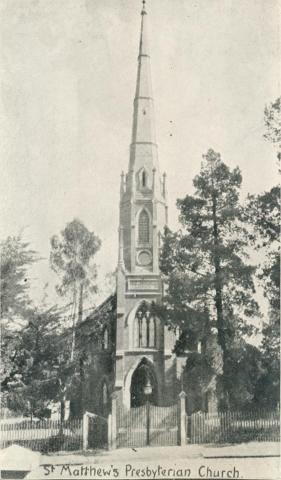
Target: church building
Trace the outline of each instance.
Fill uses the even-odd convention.
[[[125,175],[122,171],[120,189],[119,247],[116,294],[109,298],[79,325],[78,337],[83,345],[87,345],[87,354],[83,361],[84,371],[82,384],[79,388],[80,399],[74,410],[86,410],[107,415],[110,411],[112,393],[117,398],[118,404],[128,409],[143,405],[148,397],[152,404],[161,406],[172,405],[183,387],[183,372],[188,356],[188,352],[177,356],[174,349],[177,338],[176,332],[168,329],[158,312],[163,298],[163,284],[159,267],[159,254],[163,229],[168,221],[167,187],[166,174],[160,174],[157,143],[155,132],[154,103],[151,78],[150,63],[151,59],[148,38],[148,15],[143,1],[135,94],[133,108],[132,130],[128,170]]]

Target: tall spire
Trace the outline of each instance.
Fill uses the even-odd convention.
[[[139,47],[138,64],[136,87],[134,102],[133,125],[132,131],[131,148],[129,171],[136,174],[141,168],[145,168],[148,174],[148,186],[152,187],[152,172],[155,167],[157,177],[159,170],[158,164],[154,114],[152,87],[150,65],[150,56],[147,27],[148,19],[146,8],[146,2],[143,0],[143,7],[141,13],[141,27]],[[160,183],[156,180],[156,184]]]
[[[149,104],[153,101],[152,96],[151,71],[150,70],[150,58],[148,42],[147,21],[147,13],[145,9],[145,2],[141,14],[141,29],[139,46],[138,65],[136,88],[134,104],[134,111],[133,134],[132,143],[139,141],[150,141],[155,142],[155,137],[151,131],[154,127],[154,118],[153,106]]]
[[[143,7],[141,13],[142,18],[141,27],[141,32],[139,50],[139,56],[142,55],[147,55],[149,54],[148,49],[147,32],[147,29],[146,24],[145,17],[147,14],[145,6],[146,4],[145,0],[143,0]]]

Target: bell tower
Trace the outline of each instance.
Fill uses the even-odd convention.
[[[117,318],[116,341],[116,375],[115,390],[127,407],[131,407],[131,381],[134,370],[143,360],[151,366],[152,375],[157,389],[158,397],[163,393],[164,379],[164,326],[159,318],[155,318],[153,312],[153,304],[162,300],[162,284],[159,269],[159,254],[160,236],[167,221],[167,203],[166,174],[160,176],[155,129],[154,109],[150,65],[150,56],[147,26],[148,17],[144,0],[143,0],[136,86],[133,109],[133,120],[128,171],[126,175],[122,172],[120,190],[119,251],[117,285]]]

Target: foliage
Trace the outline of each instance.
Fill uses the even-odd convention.
[[[265,261],[261,266],[261,270],[259,277],[264,289],[264,294],[269,302],[269,320],[263,329],[263,340],[262,344],[263,362],[262,361],[263,373],[259,382],[259,395],[266,406],[271,405],[276,405],[280,400],[280,185],[271,188],[271,190],[260,195],[250,196],[248,200],[247,211],[249,218],[252,217],[259,240],[256,244],[256,248],[265,252]],[[264,117],[266,129],[264,136],[270,142],[277,147],[277,157],[279,161],[279,171],[280,173],[281,150],[281,96],[265,108]]]
[[[67,224],[60,237],[55,235],[51,239],[51,252],[50,259],[52,268],[61,278],[61,282],[57,288],[58,292],[63,296],[70,291],[72,295],[73,290],[77,285],[82,283],[84,287],[84,295],[87,290],[95,292],[97,287],[91,283],[96,279],[96,267],[90,262],[99,249],[101,244],[100,239],[92,232],[87,229],[81,221],[75,219]]]
[[[1,390],[6,394],[8,407],[15,412],[20,412],[26,415],[44,416],[49,414],[46,409],[47,391],[44,385],[48,382],[55,360],[54,344],[53,340],[55,335],[53,331],[55,325],[57,321],[57,312],[51,309],[43,312],[29,310],[29,322],[20,332],[16,337],[15,341],[14,331],[6,335],[2,346],[10,362],[10,370],[4,368],[1,385]],[[8,350],[8,346],[11,340],[14,340],[13,345],[13,349]]]
[[[261,406],[259,387],[263,372],[262,367],[262,353],[255,347],[248,344],[244,341],[239,341],[229,352],[227,359],[230,362],[229,369],[232,368],[231,381],[228,386],[229,400],[228,405],[225,405],[226,408],[235,411],[240,409],[244,411],[256,405]],[[211,391],[212,383],[221,372],[221,356],[217,354],[217,348],[214,340],[207,342],[207,347],[203,355],[193,351],[189,356],[184,373],[184,380],[189,401],[191,400],[191,413],[197,410],[204,410],[203,393]],[[218,387],[216,394],[220,395]]]
[[[281,159],[281,97],[276,99],[276,100],[265,107],[264,116],[265,125],[266,129],[266,133],[264,135],[265,138],[272,143],[277,146],[277,155],[279,162]]]
[[[1,242],[0,247],[1,264],[0,277],[1,284],[0,295],[1,320],[14,320],[16,316],[21,318],[25,316],[30,305],[30,300],[28,296],[29,282],[28,268],[38,259],[36,252],[30,249],[29,244],[23,241],[20,235],[12,237],[7,237],[7,239]]]
[[[81,388],[82,373],[81,366],[85,350],[79,338],[79,351],[74,351],[74,328],[70,331],[65,325],[65,310],[56,308],[35,308],[29,300],[28,293],[29,286],[27,272],[29,266],[37,259],[36,255],[20,237],[6,239],[1,246],[2,298],[3,296],[2,313],[6,321],[2,327],[1,350],[2,356],[5,360],[1,365],[1,384],[3,403],[11,410],[28,416],[47,417],[50,413],[48,406],[51,401],[59,401],[63,404],[69,393]],[[76,307],[78,292],[80,296],[79,306],[81,307],[82,297],[96,290],[96,267],[92,260],[100,245],[100,240],[92,233],[88,231],[80,221],[74,219],[63,231],[61,237],[52,237],[51,265],[61,278],[58,290],[61,295],[71,295]],[[26,320],[20,323],[18,329],[11,329],[11,319],[17,316]],[[77,318],[77,309],[73,308],[73,323]],[[64,413],[62,407],[61,412],[62,418]]]
[[[30,248],[28,243],[23,241],[21,235],[12,237],[10,236],[3,240],[0,245],[1,265],[0,277],[1,283],[0,293],[1,315],[1,364],[0,368],[2,391],[2,405],[5,405],[7,398],[7,389],[5,389],[9,381],[15,383],[19,372],[19,368],[16,364],[22,355],[20,351],[20,345],[22,337],[22,331],[28,320],[32,307],[29,292],[30,285],[28,269],[38,258],[36,252]]]
[[[28,269],[38,258],[36,252],[30,249],[29,244],[23,241],[20,235],[16,237],[9,237],[1,243],[1,376],[1,385],[2,403],[14,412],[32,416],[48,416],[49,412],[47,405],[51,391],[48,387],[50,378],[54,373],[54,368],[57,356],[55,349],[56,329],[59,323],[59,313],[56,308],[44,309],[38,309],[33,306],[29,296],[30,287]]]
[[[232,369],[232,376],[231,374],[232,382],[230,383],[229,390],[230,408],[237,410],[241,409],[246,410],[253,407],[254,403],[260,406],[260,400],[257,394],[257,385],[262,374],[262,366],[261,368],[262,356],[260,350],[254,346],[242,340],[231,349],[229,359],[229,370]]]
[[[279,241],[280,229],[280,186],[272,187],[269,192],[265,192],[259,195],[249,195],[248,197],[247,210],[248,218],[255,226],[264,242],[257,246],[260,247],[269,246],[272,242]]]
[[[262,372],[258,380],[256,396],[260,403],[266,407],[270,406],[275,407],[279,404],[280,400],[280,319],[272,319],[269,324],[265,325],[263,329],[263,338],[261,350],[262,354],[262,360],[261,364]]]
[[[73,361],[75,345],[75,328],[78,317],[81,321],[83,312],[83,299],[90,293],[94,293],[98,290],[95,282],[97,275],[96,266],[93,262],[93,258],[99,249],[101,244],[100,240],[94,233],[89,231],[80,220],[76,219],[66,225],[60,236],[55,235],[51,239],[51,251],[50,258],[51,268],[56,272],[60,279],[60,283],[57,286],[58,293],[63,296],[70,294],[72,303],[72,328],[73,332],[71,358]]]
[[[264,405],[275,405],[279,402],[280,388],[280,244],[279,240],[280,234],[280,186],[275,186],[270,191],[259,195],[252,195],[248,197],[246,212],[246,218],[253,224],[255,231],[253,238],[253,242],[256,249],[264,253],[265,259],[261,265],[258,276],[266,298],[269,303],[269,317],[263,328],[263,339],[261,347],[262,353],[262,373],[259,380],[257,396]]]
[[[166,308],[176,313],[176,316],[186,322],[186,328],[192,328],[186,312],[188,306],[201,313],[207,312],[211,325],[201,322],[201,335],[207,335],[212,325],[217,329],[218,344],[222,351],[223,361],[223,387],[226,394],[229,390],[231,382],[230,353],[234,341],[239,341],[241,334],[252,333],[254,328],[245,322],[245,318],[258,315],[258,304],[253,300],[254,286],[253,276],[255,268],[247,263],[248,232],[243,222],[242,209],[239,203],[239,192],[242,180],[241,171],[237,168],[232,170],[221,160],[220,155],[211,149],[203,157],[200,174],[194,178],[195,196],[188,195],[183,199],[176,201],[181,214],[179,218],[183,228],[174,234],[166,228],[161,257],[161,268],[166,278],[167,286],[166,299]]]
[[[262,282],[264,293],[268,300],[272,309],[279,316],[280,280],[280,245],[279,241],[280,233],[280,186],[275,186],[270,191],[259,195],[249,195],[245,212],[245,218],[255,227],[254,245],[258,250],[262,250],[265,254],[266,260],[261,267],[261,271],[259,277]]]
[[[26,416],[46,417],[50,415],[49,405],[50,401],[63,403],[70,390],[80,385],[79,370],[79,362],[77,358],[71,359],[71,332],[67,331],[61,332],[60,325],[63,319],[61,311],[54,307],[47,310],[30,312],[30,319],[26,327],[22,329],[9,359],[12,366],[9,371],[5,371],[1,385],[2,392],[5,396],[8,408],[15,412],[20,412]],[[6,336],[5,341],[8,344],[15,333]],[[62,404],[61,417],[63,418],[64,412]],[[5,343],[4,350],[9,352]]]

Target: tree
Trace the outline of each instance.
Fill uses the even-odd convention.
[[[74,357],[76,324],[78,319],[82,319],[83,311],[83,299],[90,293],[94,293],[98,290],[95,282],[97,275],[96,266],[93,259],[100,247],[101,243],[100,239],[92,232],[87,229],[81,221],[75,219],[66,225],[60,236],[55,235],[51,239],[51,251],[50,258],[51,268],[57,273],[60,278],[60,282],[57,286],[58,293],[63,296],[70,295],[72,306],[72,312],[71,316],[72,322],[72,336],[71,359]]]
[[[31,308],[31,301],[29,297],[29,287],[30,287],[28,270],[33,263],[39,259],[36,252],[30,248],[28,243],[23,241],[21,235],[12,237],[10,236],[0,243],[0,255],[1,259],[0,268],[0,283],[1,281],[0,296],[1,328],[1,365],[0,369],[2,382],[12,378],[15,373],[14,361],[19,353],[19,347],[21,339],[21,333],[28,320]],[[7,397],[5,393],[2,398],[4,404]]]
[[[64,321],[64,309],[52,307],[48,309],[38,309],[30,310],[28,323],[22,329],[12,350],[7,349],[14,336],[14,331],[6,336],[3,343],[4,352],[11,355],[7,362],[12,366],[8,371],[3,369],[1,388],[2,394],[5,398],[5,403],[10,410],[32,417],[48,417],[50,413],[49,405],[51,401],[61,403],[61,422],[64,418],[64,401],[70,390],[78,389],[81,384],[79,373],[80,366],[76,359],[71,360],[71,332],[67,329],[60,328]],[[84,345],[79,345],[79,358],[83,358]]]
[[[226,400],[230,391],[233,366],[232,350],[235,344],[240,341],[241,333],[250,333],[254,329],[244,320],[258,314],[258,304],[252,299],[255,290],[253,278],[255,268],[247,263],[248,232],[242,222],[242,211],[239,201],[239,192],[242,180],[241,171],[237,168],[231,170],[221,159],[220,154],[210,149],[203,157],[200,174],[194,178],[195,196],[188,195],[183,199],[176,201],[181,214],[179,218],[183,228],[174,234],[166,230],[161,258],[161,267],[168,283],[166,300],[168,309],[177,312],[176,316],[182,319],[181,323],[185,322],[187,305],[202,313],[208,313],[207,317],[217,332],[218,345],[222,353],[222,368],[221,383],[224,396]],[[211,327],[201,322],[201,337],[208,333]]]
[[[50,378],[54,376],[56,360],[57,357],[55,347],[56,330],[58,323],[58,312],[54,307],[45,311],[39,311],[39,309],[29,310],[29,318],[28,322],[22,329],[17,337],[17,341],[13,345],[13,349],[9,350],[8,346],[14,337],[14,331],[7,334],[3,340],[3,346],[5,354],[9,356],[8,361],[12,367],[8,370],[4,368],[2,374],[1,389],[7,400],[7,406],[13,411],[22,413],[23,415],[34,416],[46,416],[48,413],[47,405],[51,398],[51,392],[49,388]]]
[[[276,185],[267,192],[261,194],[248,196],[245,212],[245,218],[254,228],[254,234],[252,240],[255,248],[264,254],[264,260],[261,264],[258,276],[266,298],[269,303],[269,321],[264,324],[263,332],[262,351],[262,362],[263,374],[260,379],[259,396],[264,405],[275,405],[279,402],[280,390],[280,185]],[[264,136],[269,141],[277,148],[277,156],[280,163],[281,157],[281,97],[280,97],[265,107],[264,116],[266,130]]]
[[[275,186],[270,191],[259,195],[254,195],[248,196],[247,207],[245,211],[245,218],[254,225],[254,229],[253,244],[256,249],[264,254],[264,260],[260,266],[258,277],[265,296],[267,298],[269,306],[269,320],[264,324],[263,331],[263,338],[261,347],[262,353],[262,363],[263,373],[259,382],[259,397],[261,402],[265,405],[275,405],[279,402],[280,386],[280,240],[280,186]]]
[[[100,240],[94,233],[89,231],[79,219],[75,219],[66,225],[60,236],[53,236],[51,239],[51,248],[50,259],[51,267],[59,276],[60,282],[57,286],[57,292],[62,296],[69,296],[71,301],[72,309],[70,317],[72,324],[72,333],[67,329],[63,334],[62,339],[58,339],[56,343],[58,351],[62,350],[58,357],[57,370],[56,378],[54,383],[55,399],[59,401],[61,405],[61,414],[63,417],[64,403],[66,398],[70,390],[81,383],[83,374],[80,363],[83,361],[83,349],[79,348],[79,352],[75,356],[76,348],[76,339],[77,323],[82,320],[83,314],[83,301],[88,295],[97,292],[97,287],[96,282],[97,272],[96,265],[93,260],[95,255],[99,249],[101,244]],[[69,340],[72,336],[71,343],[69,346]]]
[[[272,312],[276,311],[276,315],[279,316],[280,280],[280,245],[279,241],[280,233],[280,186],[275,186],[270,191],[257,195],[249,195],[247,201],[245,212],[245,217],[254,227],[256,235],[253,238],[255,249],[262,250],[265,255],[266,260],[262,266],[259,277],[262,281],[265,295],[269,302]]]
[[[10,236],[5,240],[0,243],[0,254],[1,258],[0,271],[0,279],[1,283],[0,296],[1,321],[9,321],[9,325],[17,317],[24,318],[30,305],[30,300],[28,295],[29,285],[29,280],[28,269],[38,258],[36,252],[30,249],[29,244],[23,241],[20,235],[12,237]]]

